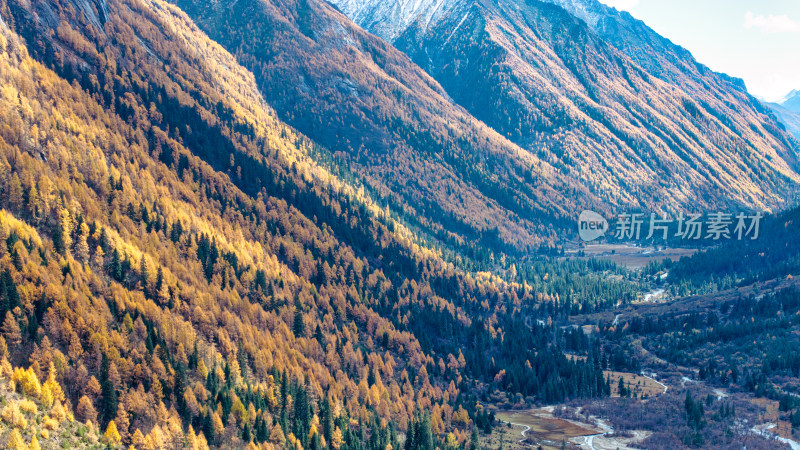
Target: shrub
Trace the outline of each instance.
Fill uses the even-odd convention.
[[[0,414],[5,422],[17,428],[26,429],[28,424],[26,419],[16,404],[8,404],[3,410]]]
[[[59,421],[56,420],[48,416],[45,416],[42,423],[45,430],[48,430],[53,431],[57,429],[59,425]]]
[[[14,429],[11,433],[8,440],[7,444],[7,448],[11,450],[27,450],[27,446],[25,444],[21,435],[17,429]]]
[[[41,385],[35,373],[32,368],[25,370],[21,368],[15,368],[11,380],[16,389],[27,395],[39,398],[41,394]]]
[[[24,399],[19,402],[19,407],[24,413],[32,415],[38,414],[38,408],[36,404],[32,401],[28,399]]]
[[[50,412],[50,414],[55,421],[59,424],[66,418],[67,412],[63,405],[58,401],[56,401],[53,407]]]
[[[117,445],[121,442],[121,438],[118,432],[114,421],[112,419],[109,423],[106,431],[104,437],[105,442],[111,445]]]

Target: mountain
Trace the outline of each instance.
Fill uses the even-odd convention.
[[[611,375],[639,373],[644,348],[616,313],[662,282],[666,262],[635,271],[537,244],[568,240],[576,209],[667,202],[634,190],[591,192],[592,183],[548,152],[525,149],[475,117],[406,55],[357,26],[330,4],[307,0],[204,2],[191,0],[0,0],[0,394],[0,445],[11,447],[208,448],[417,449],[490,447],[518,432],[498,423],[493,411],[581,401],[592,407],[653,405],[632,396],[612,399]],[[740,440],[728,413],[703,421],[693,400],[689,425],[706,430],[688,430],[681,413],[685,385],[678,381],[669,388],[671,419],[669,442],[732,442]],[[621,52],[586,34],[586,43],[596,47],[584,75],[636,68]],[[767,191],[772,180],[741,181],[729,202],[741,205],[779,204],[780,190]],[[667,103],[655,93],[674,88],[639,69],[635,78],[657,107]],[[777,329],[797,303],[792,296],[748,329],[767,324]],[[795,266],[793,245],[769,260],[776,275]],[[735,406],[741,420],[755,424],[760,411],[748,398]],[[768,174],[790,164],[774,155],[777,146],[756,169]],[[570,317],[613,316],[613,322],[590,321],[585,328],[571,326]],[[586,26],[557,6],[545,5],[579,32]],[[405,4],[438,24],[436,10],[421,2]],[[726,183],[703,187],[703,178],[683,181],[721,196]],[[764,437],[746,436],[747,448],[771,448]],[[762,374],[782,383],[798,373],[793,370]],[[629,165],[621,159],[595,168],[601,174]],[[706,273],[684,260],[677,276]],[[588,136],[587,126],[574,122],[573,138]],[[641,393],[619,377],[617,392]],[[613,54],[619,65],[591,69]],[[769,242],[747,250],[762,259]],[[792,234],[791,220],[771,225]],[[713,271],[708,284],[730,283]],[[661,424],[637,413],[656,430]],[[475,77],[476,90],[487,80]]]
[[[800,90],[793,90],[780,100],[775,103],[791,111],[800,112]]]
[[[182,9],[160,0],[74,0],[28,1],[4,0],[0,2],[0,171],[0,375],[4,386],[33,398],[43,414],[19,415],[17,395],[3,407],[0,444],[34,440],[27,418],[44,421],[39,427],[78,436],[58,436],[62,445],[90,445],[103,434],[104,445],[143,448],[244,448],[251,442],[265,448],[398,448],[403,443],[427,449],[492,433],[494,420],[478,398],[539,398],[546,402],[610,395],[602,370],[603,350],[572,331],[538,323],[579,310],[604,309],[633,297],[634,287],[613,265],[578,261],[505,264],[509,274],[468,271],[449,262],[369,195],[346,168],[322,163],[333,160],[332,152],[286,124],[265,100],[256,77],[198,27]],[[566,335],[576,341],[570,347],[585,354],[586,360],[568,359],[560,349]],[[463,127],[486,128],[452,105],[449,114],[461,114]],[[497,151],[517,148],[487,131],[497,142]]]
[[[333,0],[337,7],[358,23],[393,44],[437,80],[455,102],[502,135],[557,168],[561,173],[583,181],[592,193],[617,206],[673,209],[749,206],[770,209],[782,204],[788,195],[786,185],[798,181],[797,141],[781,129],[766,107],[747,94],[741,81],[715,73],[695,61],[689,52],[669,42],[629,15],[591,0],[528,1],[434,0],[413,1]]]
[[[787,131],[795,136],[795,138],[800,139],[800,111],[796,111],[785,107],[782,105],[774,103],[768,103],[769,106],[780,121]]]
[[[220,43],[254,74],[266,101],[275,109],[280,118],[335,154],[334,163],[357,175],[369,191],[420,234],[442,246],[463,253],[482,253],[486,248],[528,251],[557,238],[574,223],[574,212],[590,205],[601,205],[600,200],[586,189],[581,180],[561,173],[532,153],[515,145],[453,103],[441,86],[399,51],[361,29],[327,3],[310,0],[248,0],[210,3],[193,0],[174,0],[212,39]]]
[[[765,102],[774,113],[788,132],[794,135],[796,139],[800,139],[800,91],[793,90],[781,99],[775,102]]]
[[[796,142],[779,127],[766,108],[735,88],[736,84],[690,61],[695,71],[705,70],[691,90],[654,78],[560,7],[534,2],[525,11],[541,10],[544,21],[558,16],[573,23],[599,50],[590,53],[567,34],[552,37],[565,61],[551,48],[544,61],[517,64],[524,59],[494,45],[492,39],[473,40],[465,30],[471,25],[469,8],[510,24],[499,8],[514,5],[467,2],[340,2],[339,8],[367,24],[397,47],[409,56],[359,29],[326,3],[315,1],[241,1],[233,4],[175,0],[203,30],[237,56],[242,65],[253,72],[265,98],[283,120],[335,152],[335,164],[342,164],[416,232],[447,252],[484,254],[487,249],[526,252],[542,243],[563,240],[581,208],[676,210],[698,208],[777,208],[785,203],[787,181],[797,181]],[[581,72],[572,73],[568,65],[606,72],[590,89],[581,87]],[[579,46],[585,51],[569,59],[567,54]],[[534,66],[551,67],[540,76]],[[730,98],[716,98],[716,91],[727,92]],[[624,80],[633,75],[641,87]],[[457,48],[458,38],[471,47]],[[720,86],[707,85],[703,75]],[[536,36],[530,28],[522,35]],[[591,99],[596,91],[604,98]]]

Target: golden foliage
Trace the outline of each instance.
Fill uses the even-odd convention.
[[[41,385],[32,367],[30,367],[26,370],[21,368],[16,368],[13,373],[11,381],[15,384],[16,388],[23,393],[37,398],[41,396]]]
[[[161,1],[122,0],[112,3],[103,34],[58,1],[53,3],[63,22],[54,35],[41,34],[61,50],[55,56],[28,55],[23,39],[3,26],[0,32],[11,44],[0,55],[0,193],[34,192],[0,213],[0,231],[17,235],[18,265],[0,253],[0,271],[8,271],[20,293],[20,311],[7,314],[3,331],[10,353],[21,352],[21,323],[39,306],[44,312],[37,334],[45,336],[28,355],[32,367],[9,374],[18,389],[39,399],[50,431],[71,418],[70,404],[81,423],[113,419],[122,443],[140,448],[184,438],[171,407],[193,417],[209,415],[216,439],[230,434],[213,389],[227,389],[237,424],[267,423],[272,444],[284,445],[287,431],[272,423],[285,400],[290,409],[298,399],[283,395],[275,373],[303,387],[311,399],[332,398],[333,416],[357,424],[373,416],[407,427],[417,408],[438,408],[459,394],[412,333],[400,329],[412,307],[431,305],[470,326],[464,306],[479,308],[478,299],[517,295],[497,280],[470,278],[447,266],[434,252],[419,245],[410,230],[387,225],[387,214],[362,194],[312,161],[308,142],[279,121],[263,101],[252,76],[198,30],[182,12]],[[217,136],[225,151],[223,168],[193,140],[193,129]],[[250,175],[229,166],[229,158],[252,163],[263,185],[252,188],[238,178]],[[75,82],[56,72],[78,61],[91,61],[91,74]],[[464,358],[448,357],[448,375],[458,381]],[[177,129],[169,114],[190,114],[194,119]],[[104,390],[119,395],[114,409],[104,410]],[[241,399],[264,396],[265,410],[246,405]],[[343,445],[343,431],[337,426],[329,440],[336,449]],[[373,243],[381,261],[365,253],[361,243]],[[453,284],[454,290],[446,295],[434,285]],[[194,436],[198,449],[207,446],[204,435]],[[438,415],[437,432],[451,428]],[[409,276],[395,274],[400,263],[408,267]],[[305,330],[294,330],[296,311]],[[390,294],[397,296],[397,304],[386,304]],[[408,370],[419,376],[409,381]]]
[[[114,420],[110,421],[104,434],[104,439],[107,444],[114,445],[118,445],[121,441],[121,437],[117,430]]]

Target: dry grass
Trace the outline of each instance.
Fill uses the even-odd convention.
[[[637,247],[621,244],[591,244],[582,248],[586,258],[594,258],[607,260],[632,269],[639,269],[645,267],[652,261],[661,261],[665,259],[678,260],[684,256],[691,256],[697,249],[679,248],[666,248],[659,250],[652,247]]]
[[[492,434],[481,438],[481,448],[494,449],[499,449],[501,441],[504,449],[510,450],[529,449],[529,445],[524,445],[519,442],[523,437],[521,433],[525,428],[522,426],[513,425],[509,426],[504,425],[494,428]]]
[[[765,398],[753,398],[748,401],[764,409],[764,413],[759,415],[759,422],[776,422],[779,418],[779,402]]]
[[[764,398],[752,398],[748,400],[753,404],[763,408],[763,413],[759,414],[758,419],[759,423],[773,423],[777,426],[769,431],[776,434],[782,437],[791,439],[795,439],[792,432],[791,423],[785,420],[781,420],[780,415],[779,402],[777,401]]]
[[[610,377],[611,393],[611,397],[619,397],[618,382],[621,376],[627,389],[639,396],[644,397],[651,397],[664,393],[664,387],[658,383],[648,378],[631,373],[610,371],[604,371],[604,377]]]

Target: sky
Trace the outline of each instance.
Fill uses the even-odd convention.
[[[689,50],[697,60],[714,70],[744,79],[746,86],[751,94],[773,101],[782,97],[794,89],[800,89],[800,0],[599,0],[606,4],[629,12],[663,36]]]

